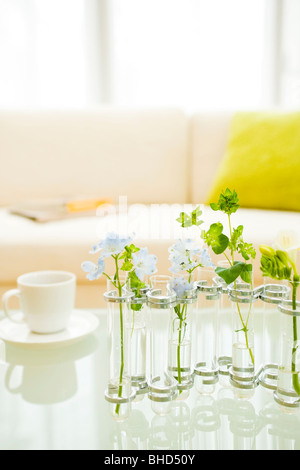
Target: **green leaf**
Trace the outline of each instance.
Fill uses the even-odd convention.
[[[136,311],[140,311],[142,308],[143,304],[135,304],[131,303],[131,310]]]
[[[128,279],[130,283],[130,288],[134,291],[135,297],[136,298],[141,298],[142,296],[140,293],[140,289],[146,287],[146,284],[141,281],[140,280],[137,276],[135,272],[136,271],[131,271],[128,275]],[[131,310],[136,311],[140,311],[142,308],[143,304],[136,303],[138,304],[131,303]]]
[[[218,203],[216,204],[211,204],[211,208],[215,211],[219,210],[229,215],[236,212],[240,206],[239,205],[239,199],[237,194],[235,190],[232,191],[228,188],[220,194]]]
[[[235,252],[237,249],[237,245],[242,236],[244,228],[242,225],[240,225],[236,228],[234,228],[232,234],[230,244],[231,242],[231,246]]]
[[[199,206],[194,210],[193,209],[192,214],[194,214],[198,216],[198,217],[202,215],[202,211],[200,206]]]
[[[204,223],[200,218],[202,214],[202,211],[199,205],[195,210],[192,211],[190,215],[184,212],[181,212],[179,218],[175,220],[181,224],[181,226],[184,228],[190,227],[194,225],[195,226],[199,226]]]
[[[199,219],[199,218],[202,214],[202,212],[199,205],[194,211],[192,211],[191,215],[192,225],[197,226],[199,226],[205,222]]]
[[[218,255],[223,253],[227,248],[229,243],[229,239],[226,235],[222,234],[219,234],[211,244],[211,247],[214,253]]]
[[[182,317],[180,304],[179,304],[174,307],[174,311],[180,320],[182,320]]]
[[[129,256],[133,255],[131,254],[139,251],[140,251],[140,248],[137,247],[133,244],[129,245],[131,246],[125,246],[125,249]]]
[[[250,245],[242,240],[238,245],[237,247],[238,251],[247,262],[250,258],[255,259],[256,257],[256,251],[251,243]]]
[[[129,245],[131,246],[125,246],[125,248],[124,252],[119,258],[120,260],[123,259],[126,261],[128,261],[132,259],[132,253],[134,253],[140,251],[140,248],[137,247],[133,244]]]
[[[214,203],[211,203],[210,206],[213,211],[218,211],[219,209],[219,208],[218,204]]]
[[[236,332],[236,333],[244,331],[243,332],[246,334],[249,330],[246,326],[242,328],[234,331]]]
[[[240,275],[242,280],[248,284],[252,284],[252,275],[253,269],[252,264],[244,264]]]
[[[141,281],[140,280],[136,274],[135,271],[131,271],[128,275],[128,279],[130,282],[130,286],[132,290],[136,290],[137,291],[137,295],[139,295],[139,290],[144,287],[146,287],[146,284]]]
[[[191,217],[187,214],[183,212],[182,212],[177,220],[177,222],[179,222],[183,228],[191,227],[192,226],[192,222]]]
[[[203,231],[202,232],[201,236],[205,241],[207,245],[207,246],[211,246],[212,249],[215,254],[222,254],[227,248],[229,243],[229,239],[226,235],[222,233],[223,231],[223,225],[220,223],[214,223],[216,224],[212,224],[207,232]]]
[[[121,267],[121,270],[124,271],[131,271],[132,267],[133,269],[133,263],[132,265],[131,261],[127,260],[128,261],[125,261]]]
[[[225,281],[227,285],[231,284],[240,276],[242,271],[245,264],[244,262],[235,262],[234,265],[229,268],[217,267],[215,272]]]
[[[223,231],[223,225],[220,223],[215,223],[211,225],[209,230],[208,231],[208,235],[212,237],[220,235]]]
[[[248,243],[244,242],[243,237],[244,226],[240,225],[236,228],[234,228],[232,234],[229,246],[230,251],[234,251],[240,254],[244,259],[245,260],[249,262],[250,258],[255,259],[256,255],[256,251],[253,246],[253,244]]]

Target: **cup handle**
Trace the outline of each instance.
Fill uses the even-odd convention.
[[[22,389],[22,386],[17,387],[14,389],[10,387],[10,379],[14,370],[16,366],[14,365],[10,365],[7,370],[7,372],[5,378],[5,384],[7,389],[10,393],[15,394],[20,393]]]
[[[19,289],[12,289],[4,294],[2,298],[3,308],[5,314],[8,319],[15,323],[20,324],[24,323],[24,318],[20,319],[21,320],[16,320],[10,313],[8,305],[9,303],[9,299],[14,296],[18,297],[19,298],[20,297],[20,293]]]

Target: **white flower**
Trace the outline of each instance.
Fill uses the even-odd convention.
[[[120,254],[124,250],[125,246],[132,242],[134,236],[126,237],[121,237],[117,234],[112,232],[107,235],[105,239],[96,245],[92,247],[91,253],[96,253],[102,250],[101,259]]]
[[[206,267],[216,267],[216,265],[212,262],[211,258],[207,249],[203,249],[202,254],[201,252],[200,262],[201,266]]]
[[[186,278],[182,276],[183,277],[177,277],[173,278],[170,282],[170,288],[174,290],[176,294],[179,298],[183,297],[186,292],[194,288],[194,284],[193,282],[189,282]]]
[[[201,249],[195,246],[193,240],[189,239],[185,240],[180,239],[174,244],[168,250],[170,254],[169,259],[172,264],[170,271],[176,274],[182,271],[187,270],[185,271],[191,270],[199,264],[198,262],[193,259],[201,253]]]
[[[193,261],[191,260],[187,257],[184,258],[180,256],[177,256],[179,257],[173,259],[171,268],[168,269],[173,273],[176,274],[182,271],[189,271],[194,269],[199,264],[198,261]]]
[[[81,266],[84,272],[88,273],[86,277],[91,281],[99,279],[102,275],[104,271],[105,267],[103,259],[100,258],[98,261],[98,265],[92,262],[88,261],[83,262]]]
[[[273,249],[278,250],[285,251],[288,255],[291,261],[295,264],[297,263],[297,253],[300,249],[300,242],[299,238],[295,232],[291,231],[280,231],[277,236],[273,244]]]
[[[158,260],[155,255],[148,254],[148,248],[142,248],[137,252],[132,254],[132,260],[135,268],[135,272],[140,281],[143,281],[145,275],[152,275],[157,272],[156,264]]]
[[[187,256],[190,258],[200,254],[201,250],[200,248],[195,246],[193,241],[192,239],[188,239],[184,240],[180,239],[181,240],[177,240],[175,244],[173,244],[169,249],[170,254],[175,253],[178,255],[185,256],[183,257]]]

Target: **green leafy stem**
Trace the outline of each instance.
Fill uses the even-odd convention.
[[[122,382],[123,384],[124,364],[124,324],[123,311],[123,307],[122,303],[119,303],[120,330],[120,367],[119,380],[118,397],[121,398],[122,396],[123,387]],[[111,256],[114,260],[115,264],[115,274],[113,279],[105,273],[103,273],[111,282],[113,286],[117,289],[119,297],[122,297],[122,291],[125,284],[120,281],[119,266],[119,259],[120,255],[119,254]],[[120,404],[116,405],[115,413],[119,416],[120,410]]]
[[[107,273],[103,273],[117,290],[119,297],[122,297],[123,289],[127,281],[130,283],[130,288],[135,291],[137,297],[141,297],[140,292],[141,288],[145,287],[145,284],[139,280],[133,269],[132,254],[140,250],[133,243],[129,246],[126,246],[124,252],[121,254],[111,255],[115,263],[115,273],[112,279]],[[124,360],[124,323],[123,304],[119,303],[120,333],[120,368],[119,377],[118,398],[122,398],[124,367],[125,367]],[[127,273],[127,280],[122,283],[120,279],[120,270]],[[131,308],[133,312],[141,309],[143,304],[131,304]],[[117,403],[115,411],[118,416],[120,412],[120,404]],[[119,261],[122,260],[122,265],[120,269],[119,265]],[[134,327],[134,312],[133,314],[133,329]]]
[[[236,289],[237,278],[241,278],[246,283],[253,287],[252,273],[253,269],[252,262],[257,255],[252,243],[246,243],[243,238],[244,227],[240,225],[236,228],[232,228],[231,215],[235,213],[240,206],[238,196],[235,190],[231,191],[228,187],[225,191],[220,194],[218,203],[212,203],[210,206],[213,211],[220,211],[226,214],[228,218],[230,236],[225,235],[223,225],[219,222],[212,224],[208,230],[201,230],[201,237],[209,248],[210,246],[212,250],[216,255],[224,255],[226,260],[228,261],[229,267],[218,267],[214,270],[218,276],[224,280],[227,285],[234,284]],[[201,220],[202,212],[198,206],[191,214],[181,213],[178,221],[182,227],[201,226],[204,222]],[[243,319],[239,303],[237,303],[237,311],[243,328],[239,331],[244,331],[246,344],[253,366],[254,364],[254,354],[249,346],[248,331],[248,326],[252,305],[250,304],[248,314],[246,320]],[[238,255],[242,260],[236,260],[234,255]]]
[[[300,277],[297,270],[296,263],[288,253],[287,251],[279,250],[275,250],[268,246],[263,245],[259,248],[262,254],[261,261],[261,270],[264,276],[266,276],[276,280],[287,280],[290,284],[292,288],[292,307],[293,311],[297,311],[297,294],[300,283]],[[293,338],[292,361],[291,366],[293,385],[294,389],[298,396],[300,396],[300,386],[299,373],[296,373],[296,356],[298,345],[298,320],[296,315],[293,315]]]
[[[179,320],[179,324],[178,331],[179,332],[177,350],[177,373],[178,377],[177,380],[180,385],[182,383],[181,366],[181,347],[186,333],[187,321],[186,323],[187,315],[187,304],[183,304],[183,305],[178,304],[174,309],[175,312]],[[175,319],[173,322],[173,330],[174,328]],[[179,394],[183,393],[180,389]]]
[[[296,315],[294,315],[293,318],[293,340],[292,361],[293,385],[294,389],[298,396],[300,396],[300,386],[299,375],[296,371],[296,356],[298,345],[298,320]],[[292,296],[293,310],[295,311],[297,308],[297,290],[299,286],[299,281],[297,281],[292,283]]]
[[[187,321],[188,305],[186,304],[179,304],[174,307],[174,311],[177,316],[179,320],[179,325],[178,329],[179,335],[178,334],[177,357],[177,376],[178,376],[177,380],[180,385],[182,383],[181,366],[181,348],[186,332],[187,325]],[[198,264],[192,268],[187,270],[188,276],[188,282],[191,283],[193,272],[202,264]],[[174,325],[176,319],[174,319],[173,324],[173,331],[174,329]],[[180,389],[179,394],[183,393]]]

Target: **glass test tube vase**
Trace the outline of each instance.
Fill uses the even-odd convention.
[[[104,294],[104,298],[107,303],[108,346],[109,376],[107,389],[105,393],[105,399],[111,404],[110,411],[113,418],[118,421],[123,421],[129,417],[131,410],[131,403],[135,396],[135,392],[132,388],[130,365],[131,341],[131,312],[130,305],[133,297],[133,293],[121,291],[120,293],[115,287]]]
[[[175,293],[167,290],[164,292],[162,288],[157,289],[151,289],[147,294],[147,299],[149,319],[150,347],[150,375],[148,381],[149,392],[148,396],[151,401],[152,409],[156,414],[161,415],[169,413],[171,409],[171,403],[177,396],[177,382],[169,371],[168,364],[168,352],[169,324],[172,313],[177,304],[177,297]]]
[[[192,351],[191,334],[192,327],[191,322],[192,316],[192,312],[197,300],[197,290],[196,287],[187,291],[179,298],[177,295],[177,304],[171,311],[169,327],[168,356],[168,372],[173,376],[177,383],[178,395],[178,399],[184,399],[188,397],[189,391],[193,386],[193,379],[192,360],[191,355]]]
[[[195,317],[195,348],[194,363],[195,385],[197,390],[200,394],[209,395],[215,391],[215,387],[219,380],[218,356],[217,349],[218,327],[218,317],[222,292],[222,284],[216,283],[214,271],[200,268],[198,276],[202,279],[196,283],[199,292],[197,309]]]
[[[276,391],[278,378],[278,370],[280,359],[280,349],[278,346],[278,341],[280,337],[280,313],[278,307],[284,299],[288,300],[290,291],[290,288],[282,282],[275,283],[271,283],[272,279],[266,279],[261,293],[259,298],[264,302],[262,332],[262,348],[263,366],[261,374],[259,378],[260,385],[272,392]]]
[[[229,370],[231,384],[237,391],[240,398],[247,398],[251,396],[253,391],[259,384],[258,377],[261,371],[257,375],[255,369],[254,331],[254,305],[259,299],[260,289],[252,289],[251,285],[243,282],[231,284],[228,288],[229,297],[232,303],[233,315],[232,346],[232,364]]]
[[[286,411],[294,411],[300,408],[300,327],[300,302],[295,300],[283,300],[278,307],[281,314],[281,358],[278,371],[278,378],[277,389],[274,393],[274,400]]]
[[[222,293],[219,306],[218,321],[218,338],[217,342],[218,346],[218,357],[219,379],[220,384],[225,387],[230,387],[229,378],[229,367],[232,363],[232,342],[231,338],[232,324],[232,305],[228,295],[228,286],[222,278],[216,275],[214,279],[214,284],[220,284],[222,288]],[[229,268],[231,266],[230,262],[226,260],[222,260],[217,263],[218,267]]]
[[[130,307],[130,322],[129,326],[131,367],[131,384],[136,393],[136,397],[134,401],[141,401],[148,391],[148,386],[146,376],[147,333],[147,297],[146,295],[149,290],[149,286],[141,289],[137,292],[133,290],[134,296],[131,300]]]

